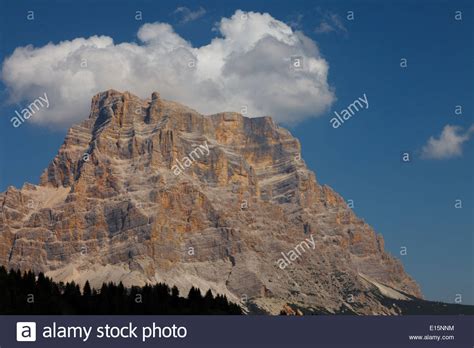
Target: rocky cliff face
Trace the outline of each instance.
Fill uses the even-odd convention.
[[[305,311],[336,312],[347,309],[360,314],[397,313],[397,308],[387,304],[386,298],[422,297],[418,286],[404,271],[400,263],[385,252],[382,237],[354,214],[341,197],[330,188],[319,184],[300,156],[300,144],[288,131],[276,125],[270,117],[248,118],[229,112],[206,116],[177,103],[162,100],[157,92],[147,101],[130,94],[111,90],[94,96],[89,119],[71,128],[56,157],[42,175],[40,185],[25,184],[20,190],[11,187],[0,196],[0,263],[9,267],[45,272],[57,280],[83,282],[88,278],[95,286],[104,281],[123,281],[125,285],[142,285],[148,282],[164,281],[185,291],[192,285],[225,294],[249,309],[276,314],[289,305]]]

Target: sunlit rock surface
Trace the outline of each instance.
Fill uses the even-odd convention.
[[[406,299],[407,295],[422,297],[419,287],[404,271],[400,262],[385,252],[383,239],[366,223],[356,216],[341,197],[329,187],[320,185],[300,156],[300,144],[288,131],[275,124],[270,117],[247,118],[237,113],[228,112],[207,116],[174,102],[162,100],[157,92],[145,101],[131,94],[109,90],[93,97],[89,119],[71,128],[57,155],[42,175],[40,185],[25,184],[22,189],[10,188],[0,195],[0,263],[8,267],[45,272],[56,280],[84,283],[88,278],[95,287],[106,281],[122,281],[126,286],[162,281],[186,291],[193,285],[224,294],[250,311],[277,314],[291,304],[298,310],[334,313],[346,309],[357,314],[399,314],[398,308],[385,299]],[[277,261],[311,235],[316,248],[307,248],[283,270]],[[177,175],[175,166],[199,146],[208,145],[209,152],[204,151]]]

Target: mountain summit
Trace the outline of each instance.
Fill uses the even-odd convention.
[[[194,286],[226,295],[249,311],[276,314],[288,306],[309,313],[337,313],[345,310],[360,314],[399,314],[398,308],[386,299],[404,300],[422,296],[418,286],[404,271],[400,262],[385,252],[383,239],[367,224],[356,216],[341,197],[330,188],[320,184],[301,158],[299,142],[288,131],[274,123],[270,117],[248,118],[237,113],[227,112],[206,116],[178,103],[164,100],[155,91],[149,99],[143,100],[129,93],[110,90],[93,96],[89,119],[70,129],[57,155],[43,174],[39,185],[25,184],[21,190],[11,187],[0,195],[0,263],[7,267],[44,272],[58,281],[89,282],[97,286],[105,281],[123,282],[126,286],[160,282],[177,286],[184,291]]]

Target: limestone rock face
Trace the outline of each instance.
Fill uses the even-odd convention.
[[[382,237],[355,215],[340,196],[330,188],[319,184],[300,156],[300,144],[288,131],[275,124],[270,117],[248,118],[236,113],[227,112],[206,116],[177,103],[164,100],[155,92],[149,100],[143,100],[131,94],[109,90],[93,97],[90,116],[86,121],[70,129],[57,155],[43,174],[39,185],[26,184],[20,190],[12,187],[0,195],[0,263],[8,267],[41,271],[59,281],[91,282],[95,287],[105,281],[122,281],[126,286],[162,281],[187,291],[192,285],[227,295],[247,309],[277,314],[291,304],[305,311],[335,313],[345,308],[360,314],[396,314],[397,310],[381,299],[394,298],[421,297],[419,287],[404,271],[401,263],[386,253]]]

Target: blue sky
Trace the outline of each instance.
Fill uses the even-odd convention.
[[[237,9],[266,13],[302,32],[316,43],[329,68],[327,79],[336,98],[327,109],[316,117],[306,116],[298,123],[288,126],[293,134],[300,139],[304,158],[321,183],[331,186],[346,199],[353,199],[355,212],[384,236],[387,250],[401,259],[406,269],[419,283],[427,299],[453,302],[457,294],[462,294],[463,303],[473,304],[474,159],[474,142],[468,129],[473,125],[473,77],[473,3],[468,1],[376,1],[356,1],[318,2],[310,6],[307,1],[239,1],[167,2],[137,1],[132,4],[121,1],[84,1],[80,4],[58,1],[36,1],[26,5],[15,2],[4,2],[0,17],[1,61],[12,54],[16,47],[31,45],[38,47],[80,37],[87,38],[94,35],[108,35],[116,42],[137,42],[137,33],[142,24],[157,22],[169,23],[177,34],[196,47],[206,45],[220,34],[214,29],[222,17],[231,17]],[[9,103],[9,85],[1,81],[0,86],[0,191],[11,185],[21,187],[25,181],[37,183],[41,173],[54,156],[63,140],[67,128],[28,122],[14,130],[9,119],[30,100]],[[331,128],[330,119],[364,93],[368,96],[369,108],[358,112],[338,129]],[[446,125],[457,126],[453,138],[446,135],[447,144],[436,142]],[[421,156],[430,136],[435,138],[435,155]],[[400,160],[403,151],[411,152],[412,161],[406,164]],[[28,10],[35,10],[35,20],[28,22],[25,18]],[[454,21],[454,14],[462,10],[462,21]],[[143,21],[135,21],[136,11],[142,11]],[[455,115],[455,105],[462,105],[462,115]],[[462,209],[454,209],[456,199],[462,199]],[[347,11],[354,11],[354,21],[347,20]],[[401,58],[407,58],[407,68],[400,67]],[[400,247],[407,247],[407,255],[400,255]]]

